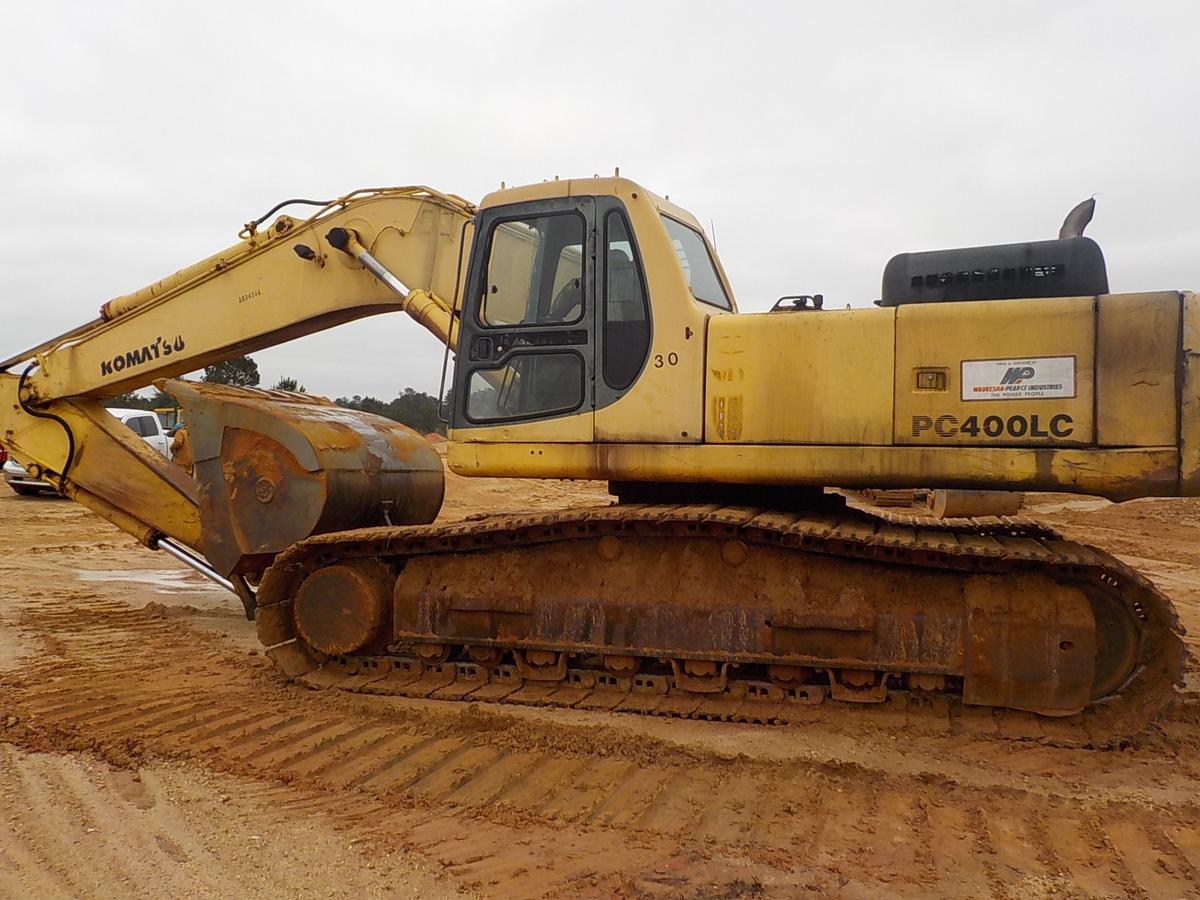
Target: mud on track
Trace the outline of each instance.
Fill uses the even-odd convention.
[[[242,888],[259,895],[606,896],[1200,896],[1200,675],[1192,661],[1184,700],[1152,730],[1119,751],[1074,751],[978,737],[960,722],[940,734],[906,735],[876,711],[851,712],[799,729],[648,719],[635,716],[316,693],[284,683],[255,648],[252,628],[239,618],[237,602],[192,580],[162,574],[172,566],[69,503],[18,499],[0,492],[0,894],[75,895],[102,892],[150,896],[173,884],[197,885],[193,893],[218,895]],[[1200,622],[1200,519],[1192,501],[1145,501],[1120,507],[1083,508],[1057,496],[1049,519],[1078,539],[1095,541],[1145,569],[1176,602],[1196,653]],[[577,496],[570,486],[488,481],[458,494],[451,512],[563,505]]]

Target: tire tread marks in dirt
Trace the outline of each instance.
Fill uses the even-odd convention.
[[[972,741],[956,729],[896,740],[877,726],[876,710],[855,711],[850,717],[817,715],[795,731],[635,717],[308,691],[280,681],[264,658],[233,650],[185,622],[76,598],[70,611],[39,605],[23,611],[25,625],[59,644],[64,652],[0,674],[0,795],[8,809],[62,810],[66,819],[0,821],[0,892],[74,897],[92,891],[88,872],[64,861],[85,845],[110,862],[105,883],[147,876],[113,849],[128,845],[183,872],[220,870],[221,864],[184,826],[168,827],[168,791],[141,769],[142,787],[113,784],[132,816],[145,814],[170,842],[161,845],[153,832],[85,833],[103,809],[96,775],[51,776],[26,761],[43,750],[112,762],[124,778],[146,760],[238,784],[233,804],[267,810],[282,823],[337,829],[342,843],[422,853],[459,884],[483,894],[689,896],[741,879],[765,897],[810,894],[1006,897],[1022,893],[1187,897],[1200,893],[1200,808],[1195,797],[1195,725],[1183,712],[1121,752],[1074,751],[1045,744]],[[198,879],[191,893],[231,887]]]

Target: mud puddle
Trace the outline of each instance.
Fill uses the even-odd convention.
[[[93,570],[82,569],[75,572],[77,579],[86,582],[126,582],[150,587],[164,594],[207,593],[212,592],[212,585],[201,577],[185,569],[159,569]]]

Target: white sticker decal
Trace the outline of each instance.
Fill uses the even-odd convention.
[[[992,400],[1071,398],[1076,397],[1075,380],[1076,359],[1072,356],[1020,359],[962,361],[961,366],[961,396],[963,401]]]

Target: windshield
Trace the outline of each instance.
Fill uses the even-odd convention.
[[[716,269],[704,240],[700,233],[688,226],[666,216],[661,216],[677,255],[695,299],[731,311],[732,306],[717,274]]]

